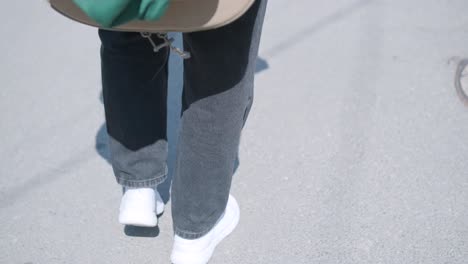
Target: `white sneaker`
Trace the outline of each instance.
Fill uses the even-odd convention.
[[[164,212],[164,203],[158,191],[154,188],[128,188],[124,187],[124,193],[121,202],[120,207],[119,222],[122,224],[127,225],[147,227],[155,227],[158,221],[157,217]]]
[[[174,236],[174,242],[171,257],[172,264],[206,264],[211,258],[215,248],[221,241],[233,231],[239,222],[240,214],[238,203],[232,195],[229,195],[226,209],[213,228],[205,235],[196,239],[185,239],[177,235]]]

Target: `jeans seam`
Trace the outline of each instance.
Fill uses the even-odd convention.
[[[168,169],[166,165],[165,170],[165,172],[157,176],[150,179],[138,180],[130,180],[123,178],[125,177],[116,176],[117,183],[123,186],[132,187],[143,187],[154,186],[158,185],[166,180],[168,176]]]
[[[199,232],[194,232],[182,230],[176,227],[175,229],[175,233],[180,236],[187,239],[194,239],[199,238],[207,234],[213,227],[210,228],[206,230]]]

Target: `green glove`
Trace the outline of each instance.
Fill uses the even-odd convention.
[[[169,0],[73,0],[75,4],[79,7],[91,18],[101,25],[101,26],[111,28],[137,19],[149,21],[154,21],[159,19],[163,16],[167,9],[169,4]]]

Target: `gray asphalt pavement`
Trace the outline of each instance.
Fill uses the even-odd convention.
[[[461,102],[454,87],[454,78],[457,62],[468,55],[468,0],[394,0],[272,1],[268,7],[257,70],[254,104],[242,136],[239,167],[233,181],[232,192],[241,206],[241,219],[236,231],[218,246],[211,264],[276,264],[407,263],[462,264],[468,261],[468,107]],[[172,240],[170,201],[157,229],[124,228],[117,221],[121,190],[115,181],[109,164],[100,84],[99,41],[95,29],[73,23],[54,13],[44,1],[0,1],[0,48],[3,52],[0,64],[0,264],[168,263]],[[181,81],[181,59],[172,55],[170,83],[170,171],[173,166]],[[167,201],[169,183],[160,188]]]

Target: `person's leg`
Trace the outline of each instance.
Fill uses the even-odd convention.
[[[174,176],[172,186],[171,198],[174,234],[186,239],[197,239],[208,233],[214,226],[225,210],[228,201],[232,178],[242,130],[253,101],[253,86],[256,60],[267,0],[257,0],[247,13],[231,24],[214,30],[184,34],[184,49],[191,53],[192,58],[184,61],[184,86],[182,98],[182,106],[181,123]]]
[[[168,48],[155,53],[147,39],[143,38],[140,33],[99,30],[99,35],[102,43],[101,48],[102,83],[106,125],[109,138],[110,159],[117,182],[123,186],[132,187],[152,187],[164,181],[167,176],[167,141],[166,126],[167,102]],[[156,35],[153,39],[157,43],[163,43]]]
[[[166,114],[168,62],[169,51],[167,47],[155,53],[149,41],[136,32],[123,32],[99,30],[99,35],[102,43],[101,48],[102,83],[106,124],[110,154],[110,159],[117,182],[125,188],[120,209],[119,221],[123,224],[150,226],[155,226],[158,220],[153,212],[162,213],[164,203],[154,187],[166,179],[167,175],[167,157]],[[153,39],[156,44],[161,44],[162,40],[154,36]]]

